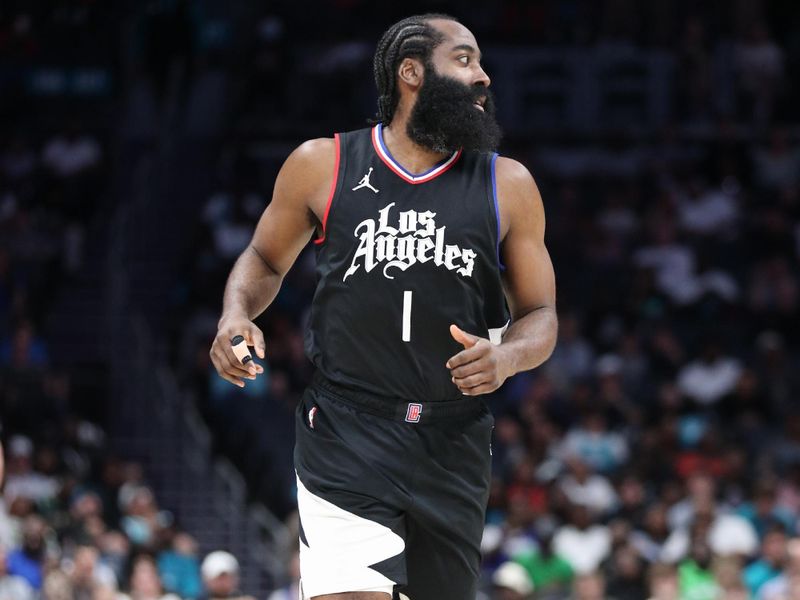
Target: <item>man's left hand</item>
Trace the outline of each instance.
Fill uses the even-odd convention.
[[[472,396],[488,393],[498,389],[510,374],[504,353],[499,346],[494,344],[487,339],[465,332],[453,323],[450,327],[450,333],[455,340],[464,346],[464,350],[453,356],[447,361],[446,366],[451,372],[453,383],[460,389],[463,394]]]

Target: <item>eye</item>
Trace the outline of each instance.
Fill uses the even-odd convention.
[[[463,55],[458,57],[457,56],[457,60],[461,62],[462,64],[466,65],[468,64],[470,59],[468,55]]]

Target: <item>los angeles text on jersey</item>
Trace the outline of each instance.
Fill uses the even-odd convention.
[[[365,219],[356,226],[353,235],[361,240],[352,261],[343,278],[343,282],[359,269],[361,258],[366,272],[370,272],[378,265],[384,263],[383,274],[388,279],[395,278],[387,272],[393,267],[399,268],[402,272],[417,263],[425,263],[432,260],[437,267],[443,267],[465,277],[471,277],[477,253],[470,249],[465,249],[453,244],[445,244],[445,236],[446,226],[436,228],[435,218],[437,214],[430,211],[418,212],[414,210],[400,211],[397,216],[398,227],[389,226],[391,208],[395,206],[394,202],[379,210],[379,219]]]

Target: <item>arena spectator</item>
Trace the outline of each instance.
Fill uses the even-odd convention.
[[[125,580],[127,576],[126,569],[131,550],[131,543],[125,535],[118,531],[113,530],[103,532],[96,541],[98,550],[100,551],[100,559],[101,563],[108,566],[113,572],[117,582],[121,582]]]
[[[133,560],[129,586],[129,600],[180,600],[180,598],[173,594],[165,594],[163,588],[156,565],[151,556],[142,554],[135,557]]]
[[[586,507],[578,505],[572,505],[569,509],[569,520],[556,531],[553,540],[553,548],[554,552],[565,559],[576,574],[586,574],[595,571],[610,554],[611,550],[611,535],[607,526],[594,522],[589,511]]]
[[[188,533],[178,532],[172,539],[171,547],[159,554],[157,563],[160,576],[166,591],[175,593],[182,598],[198,598],[202,590],[199,562],[197,556],[197,543]]]
[[[541,519],[537,524],[536,529],[537,547],[514,555],[513,560],[525,568],[539,598],[565,596],[574,575],[573,568],[567,560],[554,552],[553,546],[554,524],[546,519]]]
[[[28,437],[19,435],[12,438],[8,445],[8,474],[6,479],[5,492],[6,496],[11,499],[21,496],[36,502],[47,502],[53,499],[59,491],[59,484],[54,478],[35,471],[33,465],[34,445]]]
[[[62,565],[62,570],[69,578],[73,595],[76,600],[93,600],[95,592],[98,588],[108,588],[114,590],[118,587],[116,578],[112,570],[107,566],[99,562],[99,554],[95,546],[79,546],[74,549],[72,558]]]
[[[720,235],[732,232],[738,215],[737,201],[733,191],[727,190],[721,186],[716,189],[708,188],[702,180],[695,180],[678,199],[678,207],[681,225],[684,230],[696,235]]]
[[[59,569],[53,569],[47,573],[44,579],[41,592],[43,600],[72,600],[74,596],[71,582],[69,578],[64,572]]]
[[[26,579],[20,576],[9,574],[7,564],[7,554],[5,549],[0,545],[0,598],[7,598],[10,600],[35,600],[35,594],[33,589]]]
[[[750,521],[762,541],[766,534],[777,527],[787,534],[795,534],[795,525],[792,512],[785,509],[777,504],[777,482],[769,479],[760,479],[755,482],[751,496],[752,500],[744,503],[738,508],[738,513]]]
[[[617,600],[614,597],[606,594],[606,584],[604,576],[599,572],[589,572],[577,576],[573,582],[572,593],[569,597],[569,600]]]
[[[752,563],[744,570],[743,579],[747,586],[752,597],[757,597],[762,587],[767,583],[780,575],[784,565],[787,553],[787,536],[783,527],[777,524],[764,533],[761,545],[760,558]]]
[[[492,600],[529,600],[535,588],[529,577],[528,572],[521,566],[513,562],[506,562],[499,566],[492,577],[492,582],[494,586],[494,592],[492,596]]]
[[[615,490],[607,478],[592,472],[584,461],[576,456],[567,456],[566,461],[569,472],[560,478],[559,483],[560,488],[566,496],[570,503],[587,507],[595,516],[600,518],[609,513],[616,507],[618,500]]]
[[[47,530],[47,524],[42,518],[36,515],[27,516],[22,525],[22,546],[8,554],[7,558],[8,572],[23,577],[36,591],[42,588],[43,573],[47,558],[47,552],[45,538]]]
[[[205,557],[201,565],[201,573],[206,595],[200,597],[204,600],[253,600],[251,596],[243,595],[239,592],[239,563],[233,555],[225,551],[214,551]]]
[[[706,344],[700,357],[686,365],[678,374],[678,384],[681,391],[702,406],[707,406],[717,402],[726,395],[732,392],[741,373],[741,363],[733,357],[723,355],[719,342],[710,339]]]
[[[752,598],[751,594],[744,582],[740,559],[736,557],[717,557],[714,562],[713,569],[715,580],[719,589],[716,597],[720,597],[733,600],[748,600]]]
[[[649,600],[680,600],[680,591],[678,574],[674,566],[662,563],[656,562],[651,565],[648,574],[648,582],[650,595]]]
[[[712,570],[713,553],[701,532],[697,530],[692,540],[688,556],[680,562],[678,571],[681,597],[687,600],[714,600],[719,592],[719,587]]]
[[[660,503],[655,503],[648,507],[638,527],[632,533],[630,539],[631,544],[646,561],[652,564],[659,563],[665,560],[666,544],[670,535],[666,507]]]
[[[565,460],[569,457],[578,457],[594,470],[603,473],[611,473],[620,467],[628,458],[628,449],[626,439],[620,434],[609,430],[607,417],[598,409],[589,409],[583,414],[580,425],[569,430],[560,445],[559,453]]]
[[[770,579],[763,584],[756,596],[757,600],[788,600],[800,591],[800,539],[796,538],[791,538],[786,544],[786,553],[783,563],[783,567],[779,575]]]
[[[143,485],[131,485],[120,490],[120,502],[123,508],[123,516],[121,520],[121,526],[126,535],[134,545],[148,548],[154,545],[162,528],[169,524],[169,515],[159,510],[152,492],[149,488]]]

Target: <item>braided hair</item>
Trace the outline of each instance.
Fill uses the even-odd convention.
[[[374,75],[378,93],[378,108],[376,116],[370,123],[383,123],[387,125],[391,122],[399,101],[396,72],[398,66],[406,57],[416,57],[427,63],[434,48],[443,41],[444,36],[427,22],[433,19],[440,19],[458,21],[453,17],[445,14],[429,13],[427,14],[408,17],[392,25],[383,35],[378,43],[374,57]]]

